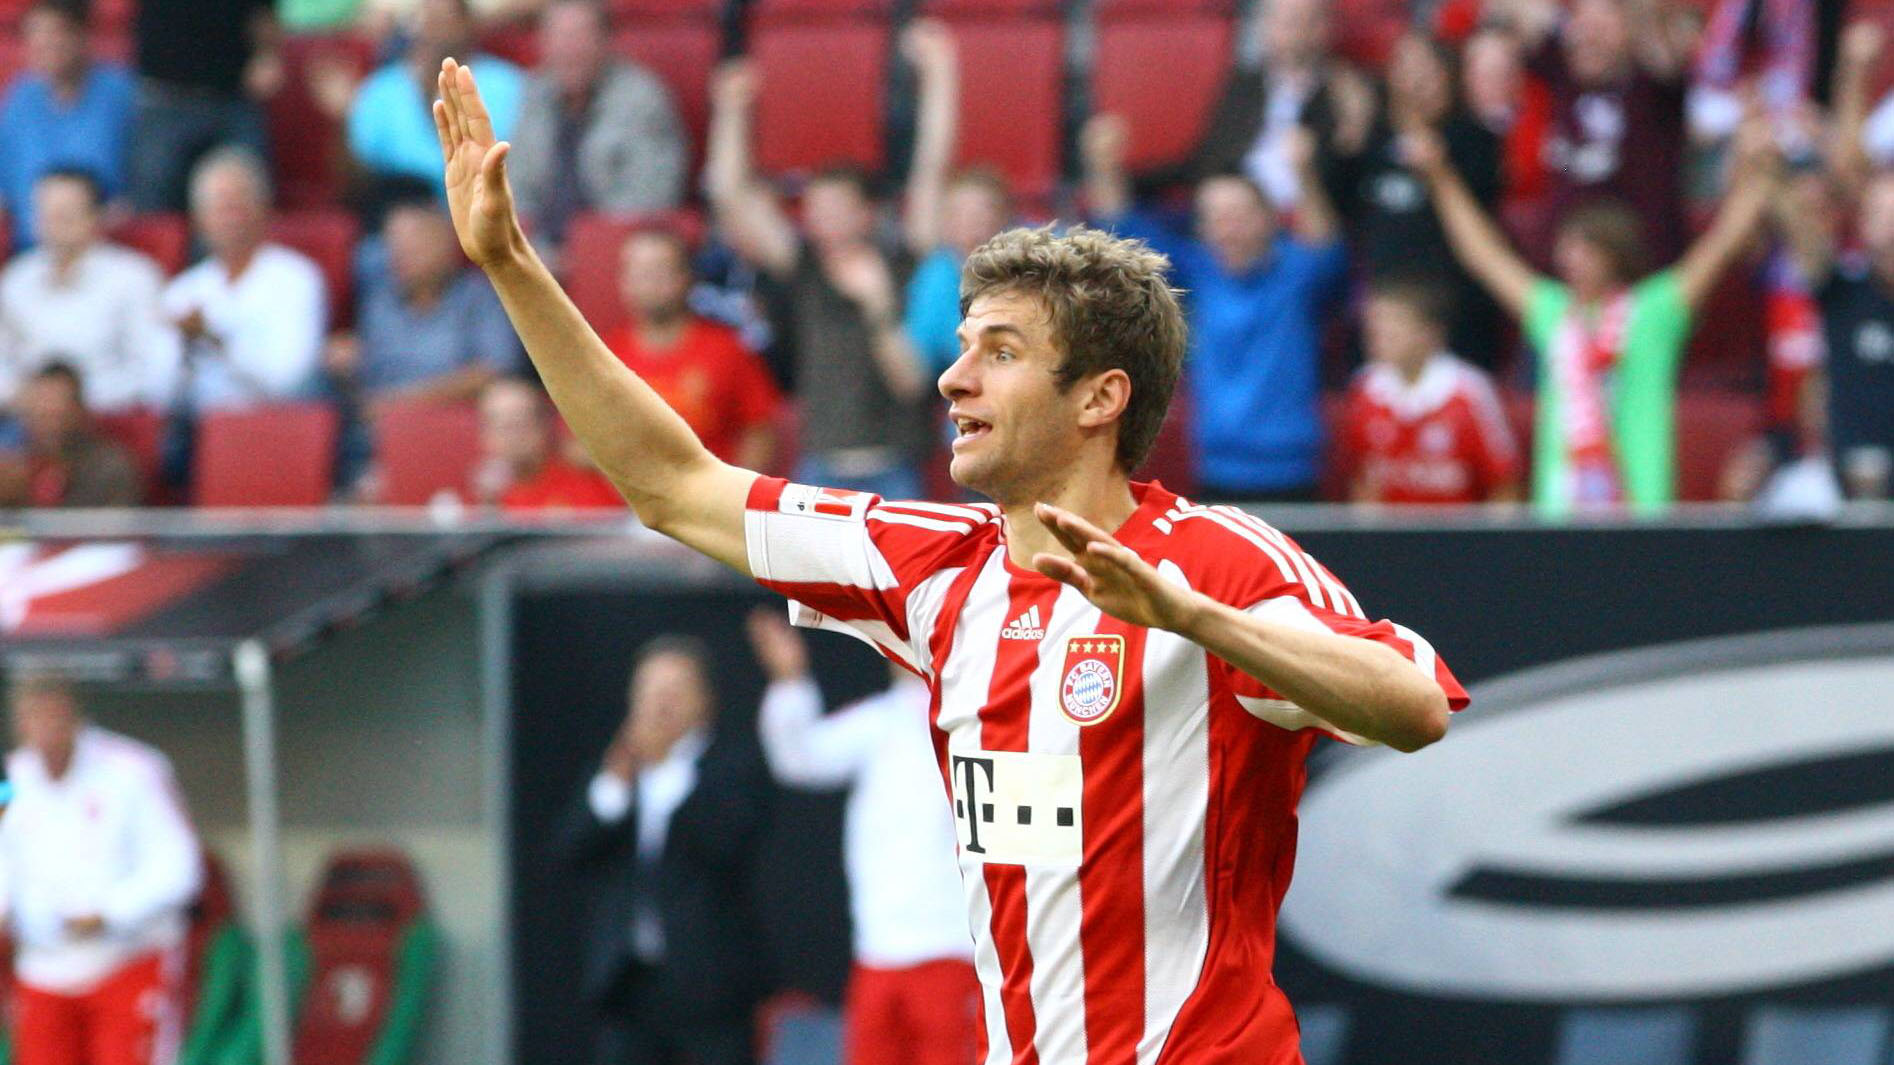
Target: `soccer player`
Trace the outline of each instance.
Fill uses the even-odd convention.
[[[1431,647],[1411,629],[1368,618],[1341,582],[1277,531],[1235,509],[1199,506],[1129,476],[1157,435],[1183,356],[1186,327],[1160,255],[1097,232],[1009,231],[970,255],[963,274],[962,355],[939,378],[955,427],[953,479],[993,500],[991,506],[912,503],[788,483],[723,464],[596,337],[532,251],[515,218],[504,162],[470,72],[444,61],[436,110],[450,205],[469,257],[488,271],[557,405],[644,523],[792,598],[796,622],[856,633],[927,681],[935,750],[950,787],[982,998],[982,1061],[1071,1065],[1127,1061],[1208,1065],[1289,1065],[1300,1060],[1290,1004],[1271,978],[1275,916],[1291,871],[1304,758],[1322,733],[1414,751],[1440,738],[1466,694]]]

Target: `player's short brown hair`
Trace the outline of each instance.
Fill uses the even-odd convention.
[[[978,297],[1004,293],[1022,293],[1038,298],[1048,310],[1053,338],[1065,357],[1055,376],[1062,391],[1083,378],[1114,368],[1125,371],[1132,391],[1120,421],[1115,457],[1126,472],[1134,471],[1149,454],[1166,415],[1183,364],[1187,332],[1178,292],[1165,280],[1170,261],[1144,243],[1081,227],[1060,234],[1050,227],[1004,231],[974,251],[962,267],[960,304],[963,316]]]

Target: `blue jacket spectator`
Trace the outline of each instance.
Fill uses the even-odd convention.
[[[24,247],[36,242],[31,201],[34,184],[43,174],[56,169],[80,169],[93,176],[108,198],[116,196],[122,187],[133,105],[133,79],[122,66],[92,61],[88,55],[88,37],[82,16],[70,5],[43,0],[28,11],[22,25],[28,70],[16,80],[0,106],[0,137],[9,148],[0,158],[0,192],[12,220],[15,244]]]
[[[509,139],[515,130],[526,86],[525,74],[512,63],[473,51],[473,24],[465,0],[422,0],[417,9],[413,38],[406,56],[387,64],[368,77],[358,89],[346,119],[349,150],[364,168],[380,174],[402,174],[439,182],[441,165],[440,145],[430,112],[441,62],[448,56],[467,56],[492,119],[496,138]]]
[[[1192,333],[1187,375],[1192,405],[1192,440],[1201,494],[1209,497],[1303,501],[1315,499],[1323,442],[1319,395],[1319,370],[1324,308],[1346,275],[1347,257],[1333,208],[1313,172],[1311,138],[1298,136],[1294,156],[1303,184],[1292,229],[1283,231],[1265,193],[1248,177],[1233,174],[1207,178],[1196,194],[1196,237],[1188,237],[1132,208],[1123,163],[1124,127],[1111,115],[1090,122],[1084,137],[1087,191],[1096,214],[1123,235],[1140,237],[1172,259],[1174,283],[1183,288]]]

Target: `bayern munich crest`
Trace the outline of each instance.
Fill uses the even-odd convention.
[[[1071,637],[1066,640],[1065,672],[1061,690],[1061,705],[1066,716],[1077,725],[1088,726],[1104,720],[1116,707],[1120,698],[1124,643],[1123,636],[1091,634]]]

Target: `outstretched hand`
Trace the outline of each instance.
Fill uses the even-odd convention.
[[[1154,567],[1086,519],[1051,504],[1038,503],[1034,509],[1035,516],[1072,555],[1070,559],[1044,552],[1033,555],[1032,566],[1041,573],[1074,588],[1107,614],[1134,625],[1177,631],[1192,609],[1194,592],[1161,576]]]
[[[484,267],[498,263],[523,243],[503,163],[511,145],[495,140],[491,118],[481,98],[471,70],[450,58],[443,61],[437,82],[439,94],[432,111],[443,154],[445,187],[450,213],[463,250],[475,264]]]

